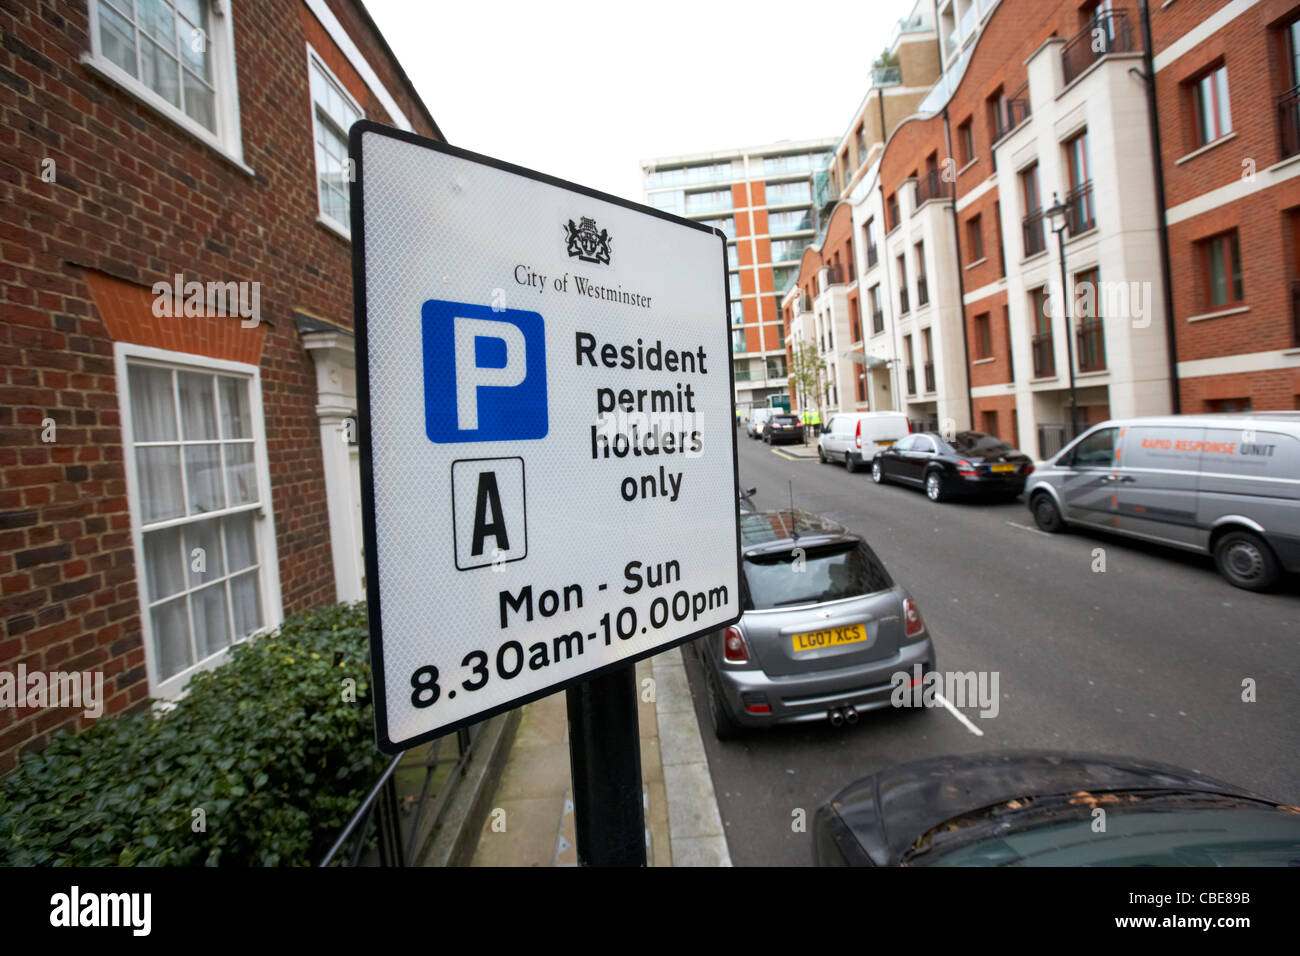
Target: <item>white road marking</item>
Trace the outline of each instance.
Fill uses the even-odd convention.
[[[983,736],[983,731],[977,727],[959,710],[941,694],[936,691],[934,698],[972,733],[978,736]]]
[[[1052,535],[1039,529],[1029,526],[1010,521],[1005,521],[1007,525],[1048,537],[1052,537]]]

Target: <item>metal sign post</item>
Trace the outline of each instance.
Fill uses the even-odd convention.
[[[349,147],[355,175],[351,191],[360,465],[377,736],[381,749],[395,753],[560,690],[568,689],[579,856],[588,864],[645,862],[634,661],[730,625],[740,618],[738,492],[725,236],[718,229],[364,120],[351,129]]]

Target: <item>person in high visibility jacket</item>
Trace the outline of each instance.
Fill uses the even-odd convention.
[[[821,419],[819,412],[815,409],[811,409],[803,412],[803,421],[806,427],[811,429],[813,436],[820,435]]]

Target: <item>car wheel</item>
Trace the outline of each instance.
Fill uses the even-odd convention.
[[[925,478],[925,492],[932,502],[942,502],[946,500],[948,496],[947,490],[941,473],[937,471],[930,471]]]
[[[826,464],[828,460],[823,449],[819,444],[818,449],[818,455],[820,463]]]
[[[1041,493],[1032,501],[1032,512],[1038,528],[1049,533],[1057,533],[1064,530],[1065,524],[1058,506],[1052,497],[1046,493]]]
[[[871,476],[873,481],[877,484],[884,484],[886,480],[883,470],[882,464],[877,460],[873,460],[871,468]]]
[[[707,700],[715,738],[720,741],[727,741],[737,739],[741,734],[743,729],[727,710],[708,665],[704,667]]]
[[[1256,534],[1245,531],[1233,531],[1223,535],[1215,544],[1214,557],[1219,572],[1230,584],[1246,590],[1263,591],[1270,589],[1277,581],[1280,575],[1280,569],[1276,558],[1267,544]]]

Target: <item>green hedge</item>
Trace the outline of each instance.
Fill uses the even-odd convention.
[[[227,663],[191,679],[186,696],[161,718],[148,713],[102,718],[85,734],[58,734],[41,754],[26,755],[14,772],[0,778],[0,865],[313,865],[319,862],[388,761],[374,744],[365,604],[333,606],[289,617],[277,631],[234,648]],[[355,681],[355,702],[344,701],[348,677]],[[196,809],[204,810],[205,831],[195,832]]]

